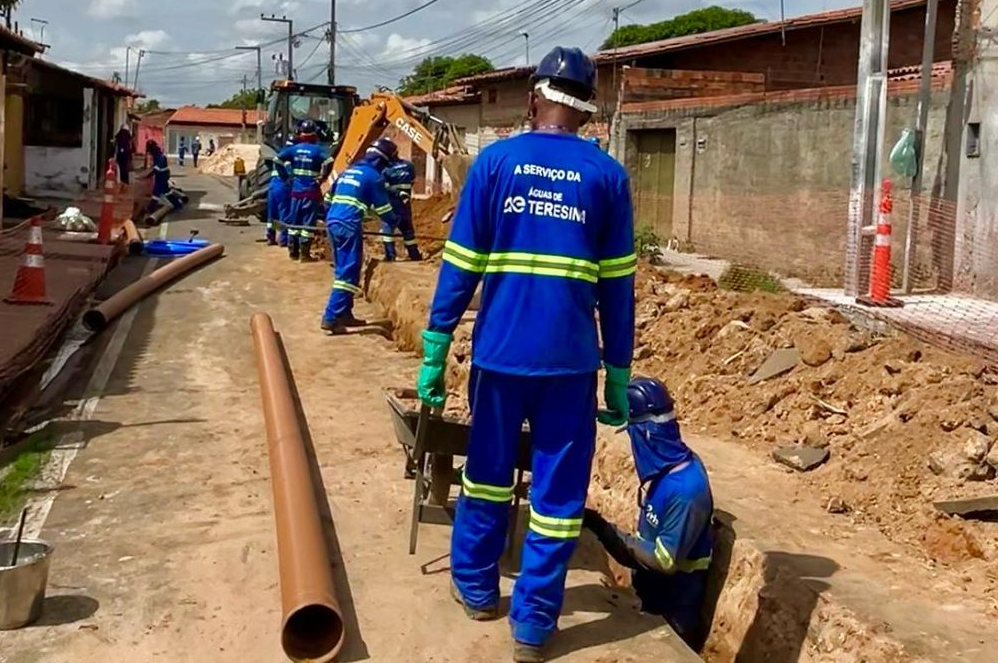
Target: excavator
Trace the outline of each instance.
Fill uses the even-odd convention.
[[[328,147],[334,156],[334,166],[329,179],[323,183],[323,192],[332,186],[336,177],[350,166],[387,128],[392,127],[405,136],[418,148],[439,161],[450,178],[455,192],[462,188],[472,158],[455,127],[408,103],[386,88],[379,89],[366,99],[360,99],[353,87],[302,84],[294,81],[275,81],[272,87],[259,163],[255,171],[246,175],[240,185],[240,202],[225,207],[226,222],[254,215],[264,218],[271,160],[291,136],[298,121],[308,118],[316,121],[320,128],[319,142]]]

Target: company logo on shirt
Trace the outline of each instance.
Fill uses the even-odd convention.
[[[534,164],[517,164],[514,169],[514,174],[519,175],[524,174],[538,176],[555,182],[559,181],[582,182],[581,174],[577,171],[547,167]]]
[[[511,196],[506,198],[503,210],[504,214],[516,213],[518,214],[524,212],[526,205],[526,201],[524,197],[520,196]]]
[[[654,510],[651,504],[646,505],[646,510],[645,517],[649,524],[657,528],[659,524],[659,520],[657,515]]]

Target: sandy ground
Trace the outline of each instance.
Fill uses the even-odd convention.
[[[205,237],[226,243],[226,257],[143,303],[93,418],[79,426],[86,444],[73,463],[41,535],[56,544],[43,620],[31,628],[0,634],[0,659],[6,663],[104,663],[110,661],[228,661],[248,663],[284,660],[279,644],[279,592],[267,457],[249,326],[250,314],[263,309],[271,314],[287,348],[320,466],[341,554],[334,556],[339,594],[351,634],[340,660],[466,662],[508,661],[509,637],[507,622],[470,623],[447,595],[447,527],[423,526],[416,556],[406,551],[412,484],[402,479],[403,458],[393,436],[381,388],[411,383],[418,362],[378,336],[326,337],[317,328],[330,277],[325,265],[291,265],[280,251],[257,244],[263,226],[230,229],[204,217],[171,222],[171,236],[185,236],[193,226]],[[691,656],[658,621],[638,615],[628,593],[601,587],[601,557],[580,555],[571,574],[561,630],[553,646],[552,660],[610,663],[617,661],[687,661]],[[235,194],[210,177],[190,176],[181,185],[191,191],[206,190],[205,202],[224,203]],[[359,313],[374,315],[365,304]]]

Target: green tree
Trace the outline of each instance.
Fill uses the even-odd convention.
[[[258,93],[256,89],[246,89],[248,90],[236,92],[228,99],[218,104],[209,104],[206,108],[216,108],[239,109],[251,110],[255,108],[257,103]]]
[[[412,73],[399,81],[397,91],[403,95],[423,94],[435,90],[446,88],[456,79],[494,70],[492,63],[485,57],[474,54],[464,54],[456,57],[442,56],[427,57],[415,67]]]
[[[21,0],[0,0],[0,9],[4,12],[15,9],[20,4]]]
[[[602,45],[600,49],[608,49],[712,31],[754,23],[762,21],[749,12],[717,6],[711,6],[706,8],[694,10],[685,14],[675,16],[671,19],[646,25],[628,25],[620,27],[611,34]]]
[[[142,114],[154,111],[160,110],[161,108],[160,102],[156,99],[148,99],[137,102],[134,109],[137,114]]]

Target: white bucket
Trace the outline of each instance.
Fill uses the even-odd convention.
[[[8,630],[20,628],[35,621],[40,617],[45,596],[52,546],[46,542],[39,540],[22,540],[13,566],[9,566],[15,545],[14,541],[0,542],[0,630]]]

